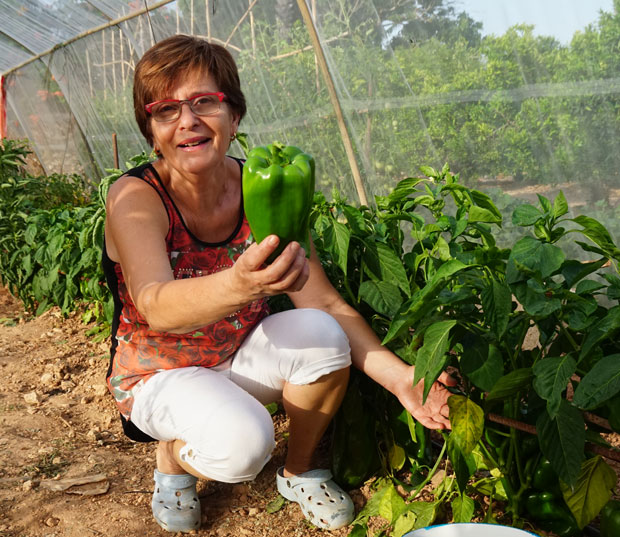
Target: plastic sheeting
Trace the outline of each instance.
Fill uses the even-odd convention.
[[[29,138],[46,172],[82,170],[96,179],[113,165],[112,133],[117,133],[121,165],[132,155],[148,149],[133,120],[131,92],[134,63],[155,42],[175,33],[198,34],[228,47],[237,60],[249,110],[239,129],[248,133],[251,145],[277,140],[301,146],[316,156],[319,187],[327,193],[334,187],[352,200],[358,199],[352,168],[359,168],[368,200],[391,189],[398,179],[418,173],[419,165],[441,166],[446,162],[466,179],[498,193],[502,204],[512,203],[503,194],[531,197],[538,193],[552,196],[562,187],[575,210],[585,206],[611,214],[620,186],[620,17],[618,0],[599,3],[605,8],[563,40],[538,32],[535,20],[530,26],[516,23],[492,35],[483,31],[491,22],[467,0],[458,2],[375,0],[307,0],[343,114],[355,162],[350,161],[329,93],[297,2],[289,0],[185,0],[166,3],[112,0],[0,0],[0,70],[6,74],[8,135]],[[566,17],[574,2],[550,2],[542,16]],[[41,58],[15,69],[16,65],[39,53]],[[512,13],[531,4],[512,2]]]

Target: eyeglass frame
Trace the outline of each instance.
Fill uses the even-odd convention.
[[[187,104],[192,112],[201,117],[207,117],[215,114],[200,114],[194,111],[192,104],[192,101],[201,97],[208,96],[217,96],[220,104],[227,98],[224,92],[208,92],[193,96],[192,98],[183,100],[171,99],[165,99],[152,102],[145,105],[146,112],[157,122],[168,122],[177,120],[181,114],[183,104]],[[153,115],[152,110],[155,105],[161,104],[162,103],[179,103],[179,115],[173,119],[165,120],[157,120]]]

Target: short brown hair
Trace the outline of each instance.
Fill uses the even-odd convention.
[[[159,42],[147,50],[136,66],[134,77],[133,93],[135,118],[140,129],[149,144],[153,146],[153,139],[150,127],[150,119],[145,109],[145,104],[167,97],[169,93],[183,78],[197,74],[207,73],[214,78],[218,90],[226,94],[226,101],[231,108],[242,119],[246,112],[246,102],[240,87],[240,81],[236,64],[231,54],[223,47],[198,37],[185,35],[175,35]]]

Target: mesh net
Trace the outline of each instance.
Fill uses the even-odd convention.
[[[6,74],[8,137],[29,137],[46,172],[81,171],[95,180],[114,164],[112,133],[117,135],[120,164],[141,151],[150,151],[133,120],[131,91],[134,65],[148,47],[175,32],[199,35],[226,46],[237,60],[249,110],[239,130],[248,133],[250,145],[279,141],[300,146],[316,157],[318,187],[328,194],[335,187],[352,201],[386,194],[401,178],[417,174],[420,165],[442,166],[446,162],[466,180],[496,194],[500,205],[510,205],[514,197],[534,197],[539,193],[552,197],[561,187],[577,213],[584,207],[614,230],[615,207],[620,187],[620,77],[620,1],[599,1],[586,21],[581,14],[583,2],[549,2],[536,13],[526,12],[531,3],[510,3],[501,31],[484,30],[498,22],[475,1],[399,0],[307,0],[344,121],[341,125],[309,29],[295,0],[181,0],[174,2],[95,0],[0,0],[0,70]],[[549,19],[577,20],[569,36],[546,34],[542,24]],[[20,63],[52,49],[40,58],[15,69]],[[363,186],[356,186],[357,169]],[[231,151],[241,157],[240,146]]]

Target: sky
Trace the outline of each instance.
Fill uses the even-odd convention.
[[[575,31],[583,29],[589,24],[598,20],[599,10],[613,12],[613,0],[454,0],[454,7],[459,11],[465,11],[475,20],[483,23],[483,35],[493,34],[502,35],[511,26],[518,23],[526,23],[535,25],[534,34],[539,35],[546,35],[554,37],[563,44],[569,44]]]

